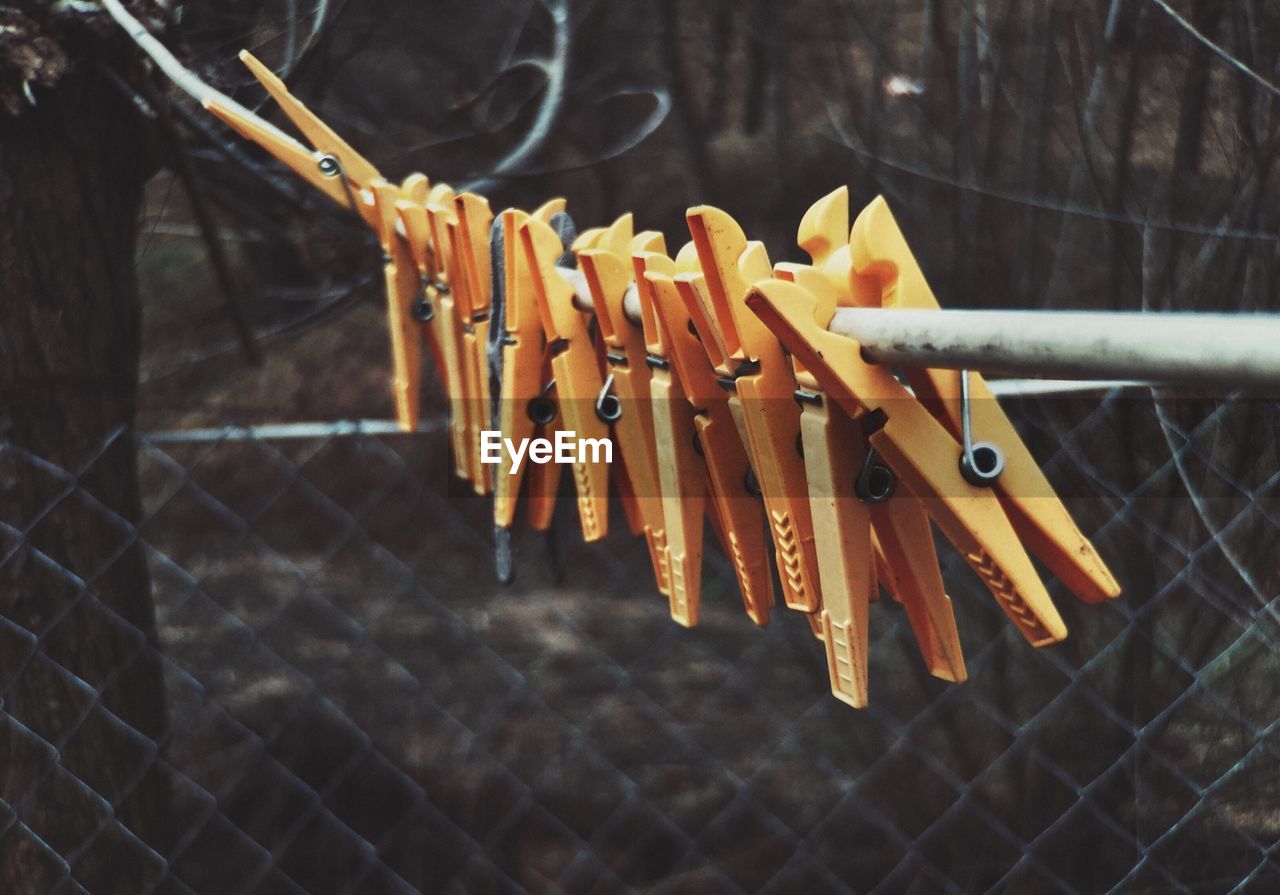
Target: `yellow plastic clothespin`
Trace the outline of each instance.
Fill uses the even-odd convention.
[[[239,57],[286,115],[315,148],[310,149],[272,126],[264,127],[260,120],[247,119],[236,109],[215,98],[206,99],[203,107],[244,137],[259,145],[340,206],[357,212],[375,232],[382,226],[370,189],[374,183],[385,180],[377,169],[289,92],[283,81],[248,51],[241,51]]]
[[[428,194],[426,209],[432,244],[436,252],[437,278],[430,294],[436,309],[450,401],[450,436],[455,474],[474,485],[478,477],[473,465],[478,459],[471,447],[470,433],[475,429],[470,423],[469,414],[475,407],[468,354],[463,339],[463,324],[456,294],[460,277],[454,234],[457,228],[455,194],[448,185],[438,184]]]
[[[393,362],[393,392],[398,420],[402,429],[412,431],[418,427],[420,411],[422,348],[424,321],[417,305],[425,298],[421,273],[415,255],[406,239],[397,234],[401,218],[398,209],[404,189],[377,180],[371,186],[380,220],[378,231],[379,240],[384,256],[384,278]]]
[[[687,443],[703,456],[713,509],[711,517],[732,561],[747,615],[758,625],[766,624],[775,599],[768,559],[764,505],[750,489],[753,480],[750,463],[726,392],[719,387],[715,370],[694,332],[687,304],[679,292],[690,285],[681,279],[697,267],[696,253],[690,242],[674,260],[656,252],[639,255],[643,268],[641,302],[662,332],[661,343],[654,342],[675,370],[676,378],[692,411],[696,440]],[[700,568],[696,563],[696,545],[701,543],[700,522],[693,518],[681,499],[685,485],[690,479],[688,468],[696,465],[677,442],[667,446],[671,457],[686,473],[664,479],[664,517],[668,530],[668,548],[683,536],[685,551],[672,554],[672,579],[684,581],[683,599],[673,591],[673,616],[684,625],[697,624],[700,608]],[[672,414],[673,439],[677,439],[680,414]]]
[[[406,188],[420,189],[421,183],[407,180],[405,188],[389,184],[376,168],[291,94],[281,79],[246,50],[239,57],[315,149],[309,149],[273,126],[243,116],[239,111],[215,98],[204,101],[205,108],[246,138],[261,146],[340,206],[355,211],[377,235],[388,260],[384,271],[388,298],[388,322],[393,353],[394,374],[393,385],[399,425],[408,432],[418,427],[421,389],[421,345],[423,322],[413,318],[423,290],[416,266],[397,224],[400,220],[395,203],[407,197]]]
[[[548,223],[530,218],[520,226],[521,247],[531,271],[530,282],[551,358],[563,428],[573,433],[580,446],[587,445],[588,456],[573,464],[573,474],[578,497],[579,514],[585,541],[594,541],[604,537],[608,527],[609,466],[604,462],[602,446],[611,438],[608,427],[596,412],[603,384],[585,316],[573,305],[574,289],[555,266],[563,251],[560,238]]]
[[[746,302],[850,417],[870,416],[862,424],[873,429],[867,441],[902,486],[920,501],[931,518],[983,580],[999,604],[1029,642],[1039,646],[1063,640],[1067,630],[994,493],[966,482],[955,460],[959,446],[954,439],[887,369],[865,362],[856,341],[826,330],[835,309],[823,304],[807,289],[786,280],[772,279],[755,283]]]
[[[878,468],[869,464],[866,441],[860,423],[826,397],[815,377],[797,360],[797,399],[802,405],[801,425],[823,602],[820,618],[834,695],[857,708],[867,705],[867,606],[878,579],[904,607],[927,669],[935,676],[954,682],[967,678],[951,602],[946,596],[927,518],[920,504],[908,493],[887,488]],[[780,278],[807,283],[813,292],[821,285],[793,270],[779,270]]]
[[[458,318],[461,326],[462,361],[465,366],[465,380],[468,384],[463,400],[467,403],[465,418],[468,446],[474,457],[468,462],[474,476],[472,483],[478,494],[490,494],[493,487],[492,466],[481,461],[481,432],[489,428],[490,392],[487,354],[491,292],[491,277],[489,235],[493,217],[488,200],[473,193],[463,193],[454,197],[456,224],[451,229],[459,277],[456,294]]]
[[[731,406],[740,411],[741,429],[763,497],[773,538],[786,605],[811,614],[820,610],[821,601],[805,470],[800,453],[800,411],[794,400],[795,382],[793,370],[776,337],[743,304],[750,284],[772,275],[762,244],[748,242],[741,228],[726,212],[705,205],[688,210],[687,217],[701,268],[701,276],[689,275],[684,294],[691,302],[691,312],[724,388],[732,390]]]
[[[707,464],[695,444],[698,436],[693,405],[688,401],[672,359],[669,339],[659,317],[653,295],[654,284],[646,279],[646,271],[669,272],[675,267],[660,244],[633,243],[633,276],[642,313],[642,330],[646,354],[644,362],[650,371],[649,387],[652,428],[664,531],[663,564],[668,578],[671,615],[680,624],[691,627],[697,624],[700,609],[704,519],[709,507],[719,521],[717,504],[708,502]]]
[[[664,516],[657,461],[657,451],[650,384],[651,372],[648,362],[644,331],[625,317],[623,300],[634,284],[635,273],[631,258],[632,251],[665,251],[664,237],[654,231],[633,235],[632,215],[626,214],[596,238],[591,246],[577,251],[578,262],[592,298],[605,364],[606,388],[615,392],[619,414],[613,422],[615,439],[649,551],[659,591],[665,595],[673,595],[666,549]]]
[[[613,495],[622,509],[630,533],[635,536],[645,536],[645,523],[634,486],[631,480],[627,463],[627,454],[618,444],[619,452],[612,467]],[[593,338],[593,346],[602,383],[602,389],[596,403],[596,413],[612,428],[622,412],[622,404],[612,379],[608,356],[609,350],[602,338]],[[596,248],[609,228],[597,227],[584,232],[574,242],[571,248],[576,258],[580,253]],[[572,276],[575,289],[575,298],[590,298],[590,291],[579,264]],[[662,592],[666,594],[664,582],[665,577],[655,564],[655,574]],[[588,329],[598,331],[598,318],[588,317]],[[647,546],[652,543],[646,538]]]
[[[1017,534],[1038,558],[1084,602],[1095,603],[1119,596],[1120,587],[1087,538],[1080,531],[979,373],[968,373],[973,431],[986,442],[997,446],[1004,456],[1003,472],[990,483]],[[936,310],[940,307],[883,197],[878,197],[861,212],[853,226],[850,238],[851,261],[854,274],[874,284],[873,306]],[[958,440],[963,441],[962,371],[910,368],[905,372],[913,389],[929,411]]]
[[[530,215],[514,208],[502,211],[504,304],[501,320],[490,322],[503,327],[502,346],[503,358],[499,426],[502,436],[516,443],[526,443],[536,437],[547,437],[545,431],[555,418],[554,385],[550,379],[550,360],[546,353],[546,343],[533,294],[532,273],[520,248],[519,229],[530,217],[546,222],[566,208],[564,199],[552,199]],[[521,486],[528,474],[532,493],[550,487],[550,496],[541,502],[530,519],[532,528],[543,530],[549,525],[559,473],[559,464],[532,465],[524,462],[514,468],[509,452],[502,451],[502,460],[494,474],[494,513],[496,525],[507,529],[514,525]],[[548,471],[534,482],[539,470]]]
[[[893,494],[874,465],[868,465],[868,453],[861,425],[825,396],[820,385],[799,359],[794,359],[804,452],[823,600],[821,619],[833,694],[856,708],[867,705],[868,603],[876,586],[876,574],[905,609],[929,672],[948,681],[964,681],[966,674],[954,617],[942,582],[928,521],[922,507],[905,491]],[[827,309],[849,301],[836,285],[848,276],[833,278],[823,268],[830,246],[837,241],[847,244],[841,235],[847,227],[847,204],[843,212],[829,197],[814,204],[800,224],[798,242],[814,259],[814,266],[778,264],[777,276],[802,285],[816,297],[819,305]]]
[[[436,317],[437,306],[436,285],[439,274],[437,267],[437,253],[432,242],[426,207],[431,186],[425,175],[415,174],[406,179],[401,188],[402,198],[395,201],[395,209],[418,274],[418,292],[409,316],[423,327],[432,359],[445,395],[451,394],[454,386],[449,380],[440,330],[440,323]],[[393,351],[402,350],[405,355],[403,366],[409,370],[417,369],[421,361],[414,353],[419,350],[411,332],[400,329],[404,336],[402,349],[396,348],[395,335],[397,330],[393,329]],[[416,407],[410,386],[402,390],[407,402]],[[402,369],[398,361],[395,369]]]

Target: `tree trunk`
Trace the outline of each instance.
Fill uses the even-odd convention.
[[[135,106],[90,58],[50,89],[36,90],[37,104],[12,117],[0,115],[0,203],[7,220],[0,228],[0,384],[0,698],[0,891],[10,895],[80,890],[66,876],[94,895],[152,891],[163,872],[169,816],[168,791],[158,757],[166,726],[164,691],[146,561],[133,529],[140,517],[136,456],[132,439],[139,346],[139,306],[133,267],[143,185],[150,172],[149,129]]]

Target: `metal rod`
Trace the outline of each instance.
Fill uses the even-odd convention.
[[[557,267],[556,269],[574,289],[574,305],[579,311],[594,312],[593,299],[585,278],[581,271],[575,268]],[[626,288],[623,299],[623,311],[626,318],[636,326],[642,326],[642,313],[636,286],[632,284]]]
[[[912,310],[839,308],[828,329],[860,341],[865,358],[874,363],[976,371],[1029,378],[1088,381],[1105,379],[1109,384],[1176,383],[1232,388],[1269,389],[1280,395],[1280,315],[1140,312]],[[587,312],[594,308],[581,272],[561,267],[560,272],[575,286],[575,306]],[[638,326],[642,315],[634,285],[624,294],[624,314]]]
[[[1027,311],[948,311],[839,308],[828,329],[860,341],[866,359],[879,364],[977,370],[986,373],[1062,379],[1124,379],[1271,390],[1280,395],[1280,315],[1236,314]]]

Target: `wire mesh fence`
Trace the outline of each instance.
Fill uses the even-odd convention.
[[[1083,608],[1054,590],[1073,634],[1063,646],[1036,651],[1021,641],[964,565],[948,557],[946,573],[970,667],[967,684],[944,685],[925,674],[900,609],[885,599],[872,608],[871,708],[857,712],[830,698],[822,652],[799,615],[781,612],[763,632],[743,618],[727,562],[710,554],[704,623],[693,631],[673,625],[651,584],[643,543],[618,535],[588,548],[576,533],[567,499],[559,531],[517,539],[521,569],[513,586],[492,584],[489,504],[450,482],[446,434],[379,435],[350,426],[141,435],[118,431],[77,469],[61,469],[11,443],[0,454],[6,481],[44,491],[50,504],[24,519],[15,500],[0,523],[0,569],[40,600],[38,613],[14,593],[2,612],[3,780],[0,848],[24,850],[28,870],[56,892],[285,892],[946,891],[1276,891],[1280,842],[1275,541],[1280,533],[1276,403],[1249,400],[1195,401],[1114,391],[1103,397],[1006,402],[1057,486],[1127,588],[1120,602]],[[67,509],[116,533],[94,567],[75,567],[41,531],[46,519]],[[136,525],[95,496],[94,469],[113,450],[136,451],[143,501]],[[144,550],[155,611],[154,633],[102,596],[111,572]],[[147,666],[162,675],[164,711],[145,723],[128,705]],[[95,677],[80,668],[112,642],[119,657]]]

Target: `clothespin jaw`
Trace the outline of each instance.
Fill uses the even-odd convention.
[[[364,158],[293,96],[281,80],[248,51],[241,51],[240,58],[290,119],[315,147],[312,151],[274,127],[244,117],[240,111],[216,99],[205,100],[204,107],[241,135],[260,146],[340,206],[354,210],[376,231],[380,223],[369,191],[375,181],[383,179],[375,167]]]
[[[532,272],[530,283],[549,349],[565,429],[574,432],[580,444],[604,445],[609,439],[608,426],[594,410],[602,392],[602,380],[585,318],[573,305],[574,289],[555,267],[563,249],[559,237],[547,223],[530,219],[520,227],[521,246]],[[574,463],[573,470],[583,534],[587,541],[598,540],[606,535],[608,523],[608,466],[599,458],[598,449],[596,461]]]
[[[670,569],[665,552],[666,536],[658,467],[654,419],[651,407],[651,369],[648,363],[643,331],[624,316],[624,298],[634,283],[634,268],[629,254],[633,241],[632,217],[624,215],[594,240],[594,246],[577,250],[577,259],[593,301],[603,352],[606,383],[612,383],[619,413],[613,427],[640,525],[648,545],[660,593],[671,596]],[[661,237],[646,240],[649,244],[660,244]]]
[[[778,341],[744,304],[750,283],[773,275],[761,243],[749,243],[735,221],[723,211],[704,206],[689,210],[687,217],[706,286],[704,293],[687,283],[683,293],[693,305],[704,294],[701,334],[711,323],[728,358],[718,358],[724,386],[733,390],[731,406],[740,407],[743,441],[748,445],[752,465],[762,491],[773,538],[785,600],[790,608],[811,613],[820,609],[821,601],[804,462],[800,454],[800,408],[794,403],[795,374]],[[737,361],[731,370],[725,370],[730,358]]]
[[[726,393],[717,383],[717,375],[702,345],[692,331],[689,304],[680,292],[693,286],[686,278],[697,261],[692,249],[686,246],[674,262],[662,255],[645,255],[644,288],[640,292],[642,308],[647,301],[653,318],[662,330],[660,342],[668,348],[666,357],[694,413],[697,449],[704,458],[714,517],[727,553],[732,561],[747,614],[757,625],[765,625],[775,601],[771,571],[768,566],[763,503],[748,489],[754,475]],[[673,502],[664,507],[664,519],[673,520],[681,508]],[[693,520],[668,522],[669,529],[684,524],[686,533],[692,530]],[[696,611],[695,590],[687,588],[691,616]]]
[[[1063,640],[1067,631],[994,494],[965,482],[955,461],[957,443],[887,370],[864,362],[857,341],[827,331],[831,314],[816,315],[817,301],[806,289],[783,280],[771,279],[754,284],[746,302],[819,381],[824,391],[852,417],[878,412],[884,424],[867,439],[897,477],[898,485],[913,494],[988,587],[1003,610],[1031,643],[1039,646]]]
[[[972,428],[982,439],[999,446],[1005,457],[1004,470],[992,486],[1019,536],[1059,579],[1085,602],[1096,603],[1119,596],[1120,587],[1088,539],[1081,533],[1012,424],[979,374],[970,372]],[[885,200],[879,196],[858,216],[850,236],[852,280],[871,284],[872,304],[890,308],[936,309],[940,307]],[[908,368],[907,378],[929,412],[958,440],[963,440],[963,403],[961,397],[961,371]]]

